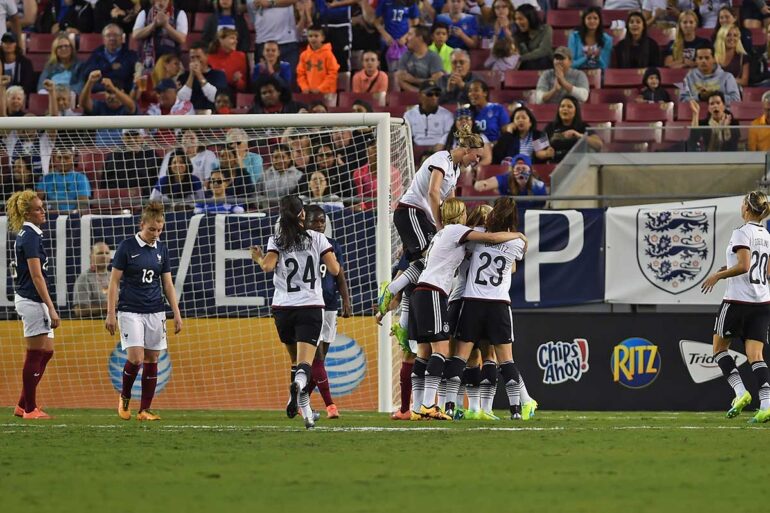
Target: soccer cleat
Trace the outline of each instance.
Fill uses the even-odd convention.
[[[418,421],[431,420],[431,418],[420,413],[412,411],[410,411],[410,416],[409,420],[412,421]]]
[[[299,384],[293,381],[290,386],[290,399],[286,407],[286,413],[289,418],[294,418],[298,413],[298,398],[300,391]]]
[[[727,418],[734,418],[741,414],[743,409],[750,404],[752,398],[750,394],[746,391],[739,397],[734,398],[731,404],[731,407],[728,411],[726,415]]]
[[[378,312],[384,316],[389,310],[389,306],[393,298],[393,294],[389,291],[388,287],[390,283],[389,281],[385,281],[381,283],[378,298]]]
[[[326,407],[327,415],[327,419],[337,419],[340,417],[339,412],[335,404],[332,404]]]
[[[14,411],[13,415],[17,417],[23,417],[24,413],[25,412],[23,408],[17,405],[14,407]]]
[[[750,419],[748,423],[765,423],[770,421],[770,409],[763,410],[758,410],[755,416]]]
[[[402,412],[398,410],[394,412],[390,415],[391,420],[411,420],[411,411]]]
[[[479,420],[488,421],[498,421],[501,419],[495,415],[491,412],[488,412],[481,410],[479,412]]]
[[[158,421],[162,418],[148,409],[140,411],[136,417],[138,421]]]
[[[315,413],[311,416],[313,418],[304,417],[304,422],[306,430],[310,430],[315,428],[315,422],[319,417],[320,419],[320,414],[317,414],[317,412],[313,412]],[[318,417],[315,416],[318,415]]]
[[[521,406],[521,412],[522,420],[526,421],[531,419],[535,417],[535,412],[539,405],[536,400],[532,399]]]
[[[464,417],[462,417],[466,420],[481,420],[480,411],[476,410],[466,410],[464,413]]]
[[[426,407],[422,405],[420,410],[420,414],[425,417],[428,417],[435,420],[452,420],[452,417],[442,412],[438,406],[434,405],[430,407]]]
[[[54,418],[43,411],[36,407],[32,412],[24,412],[22,418],[26,420],[48,420]]]
[[[453,420],[457,421],[462,420],[466,418],[466,413],[464,409],[460,407],[456,407],[454,410]]]
[[[513,420],[522,420],[522,410],[521,405],[516,404],[516,405],[511,406],[510,411],[511,409],[511,414],[510,419]]]
[[[121,419],[126,420],[130,420],[131,416],[131,412],[129,406],[130,399],[123,398],[121,394],[119,397],[118,414]]]
[[[394,323],[391,328],[391,333],[397,340],[399,345],[404,352],[411,353],[411,349],[409,345],[408,332],[406,328],[402,327],[399,323]]]

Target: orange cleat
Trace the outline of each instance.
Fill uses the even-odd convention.
[[[43,411],[36,407],[32,412],[23,412],[23,419],[28,420],[49,420],[54,418]]]
[[[142,421],[158,421],[162,419],[159,415],[155,414],[149,410],[141,410],[137,416],[137,420]]]
[[[131,416],[131,412],[129,406],[130,399],[123,398],[121,394],[119,397],[118,414],[121,419],[126,420],[130,420]]]
[[[399,409],[391,414],[391,420],[411,420],[411,411],[401,412]]]
[[[23,417],[23,416],[25,412],[23,408],[17,405],[14,408],[14,416],[19,417]]]
[[[326,407],[327,414],[327,418],[330,419],[337,419],[340,417],[339,412],[335,404],[330,405]]]

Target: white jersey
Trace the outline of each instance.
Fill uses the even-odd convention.
[[[435,225],[436,221],[429,203],[429,188],[432,172],[440,172],[444,176],[440,189],[440,201],[444,201],[454,189],[461,173],[459,164],[454,163],[448,151],[440,151],[435,153],[425,161],[414,176],[408,189],[400,199],[400,203],[421,209],[425,212],[429,220]]]
[[[422,284],[441,289],[445,294],[449,294],[456,271],[465,257],[466,249],[464,244],[467,237],[473,230],[463,224],[451,224],[436,233],[429,246],[426,257],[426,265],[419,278],[418,285]]]
[[[275,242],[275,236],[270,236],[266,251],[278,254],[278,261],[274,271],[273,282],[275,289],[272,305],[275,308],[317,307],[324,308],[323,293],[319,269],[323,255],[334,250],[324,234],[307,229],[310,239],[304,238],[302,247],[285,250],[279,249]]]
[[[474,248],[470,263],[466,286],[463,294],[463,298],[477,299],[490,301],[510,303],[509,291],[511,282],[511,272],[514,261],[523,259],[524,254],[525,242],[520,238],[500,244],[487,244],[477,243]]]
[[[451,303],[462,299],[466,285],[470,262],[473,250],[475,246],[474,242],[465,243],[465,255],[457,270],[452,286],[451,294],[447,302]],[[473,227],[474,231],[482,232],[486,231],[484,227]]]
[[[763,225],[752,223],[748,223],[733,231],[726,252],[726,260],[728,269],[738,262],[737,250],[746,248],[751,252],[750,267],[747,273],[727,279],[727,285],[724,300],[729,302],[750,303],[770,303],[770,291],[768,287],[767,270],[770,257],[770,235]]]

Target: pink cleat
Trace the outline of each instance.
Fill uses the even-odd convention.
[[[327,418],[330,419],[338,419],[340,416],[337,408],[335,404],[330,405],[326,407],[327,414]]]
[[[39,408],[35,408],[32,412],[23,412],[23,419],[28,420],[49,420],[54,418],[43,411]]]
[[[17,405],[14,408],[14,416],[19,417],[23,417],[25,412],[23,408]]]
[[[391,420],[411,420],[411,411],[401,412],[399,409],[391,414]]]

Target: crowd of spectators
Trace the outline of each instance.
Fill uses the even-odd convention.
[[[138,115],[326,112],[388,110],[408,120],[419,153],[453,147],[453,128],[469,123],[486,140],[481,163],[506,169],[496,191],[524,191],[525,164],[537,186],[539,166],[558,164],[578,142],[597,150],[607,143],[583,119],[584,104],[603,103],[597,89],[610,69],[637,69],[639,82],[626,96],[631,103],[666,103],[677,100],[688,105],[691,127],[711,127],[691,131],[687,147],[705,151],[770,150],[770,98],[763,95],[745,147],[730,105],[746,100],[746,89],[770,86],[770,9],[761,2],[746,0],[737,8],[727,1],[651,0],[472,0],[111,0],[50,0],[39,2],[5,0],[0,16],[0,54],[4,75],[0,85],[0,116],[32,116],[33,96],[46,115]],[[104,157],[84,174],[78,155],[54,132],[15,131],[5,136],[2,181],[4,194],[33,185],[55,210],[85,209],[95,190],[130,189],[140,198],[158,198],[201,212],[248,209],[256,197],[277,198],[289,191],[369,209],[375,168],[374,136],[364,131],[342,131],[339,137],[275,130],[260,141],[239,129],[223,132],[217,142],[198,143],[196,131],[104,129],[94,131],[92,144]],[[570,31],[553,21],[560,11],[576,14]],[[679,82],[663,84],[662,71],[682,69]],[[536,73],[536,80],[524,86],[525,72]],[[344,94],[358,95],[354,102],[342,102]],[[386,96],[399,90],[400,101]]]

